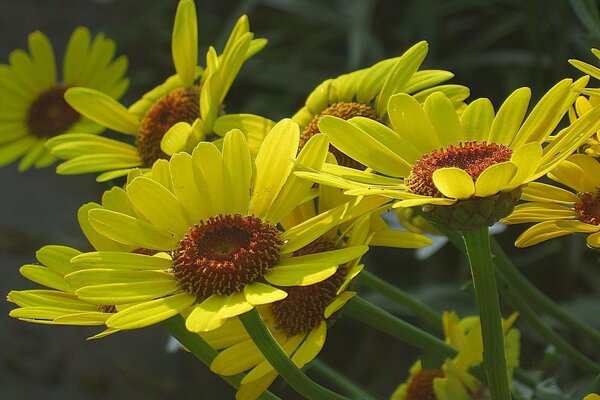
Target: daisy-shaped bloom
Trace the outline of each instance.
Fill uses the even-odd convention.
[[[75,289],[65,281],[64,276],[78,270],[78,268],[70,263],[70,259],[81,254],[78,250],[64,246],[50,245],[37,250],[36,257],[41,265],[30,264],[20,267],[20,273],[26,278],[45,287],[45,289],[39,289],[12,291],[7,295],[7,300],[20,306],[11,311],[9,315],[24,321],[44,324],[55,325],[104,326],[107,319],[117,311],[113,305],[97,305],[80,299],[75,293]],[[107,329],[91,338],[100,338],[117,331],[113,329]]]
[[[518,197],[520,187],[544,175],[581,145],[598,126],[600,109],[594,109],[558,134],[556,140],[544,147],[542,145],[578,95],[574,91],[586,85],[587,77],[573,83],[568,79],[561,81],[545,95],[525,119],[531,93],[528,88],[518,89],[505,101],[496,115],[490,101],[484,98],[472,102],[459,117],[451,100],[442,93],[435,93],[428,97],[423,105],[407,94],[398,94],[390,98],[388,112],[393,130],[371,119],[356,117],[347,121],[326,115],[319,124],[321,131],[327,134],[334,146],[379,174],[358,174],[340,166],[325,165],[321,173],[297,172],[299,176],[308,177],[318,182],[348,189],[346,193],[356,195],[376,194],[398,199],[394,207],[410,207],[422,205],[441,206],[453,205],[461,200],[489,199],[494,204],[479,208],[479,202],[461,202],[463,206],[477,208],[463,213],[469,223],[491,225],[508,212]],[[430,207],[438,213],[446,207]]]
[[[519,247],[527,247],[546,240],[574,233],[587,234],[587,244],[592,247],[600,248],[600,162],[593,157],[583,154],[574,154],[557,166],[548,174],[549,178],[570,189],[568,190],[558,186],[539,182],[533,182],[523,189],[522,199],[527,201],[517,206],[512,214],[501,221],[508,224],[527,223],[535,223],[535,225],[526,230],[517,240],[515,244]]]
[[[335,273],[327,279],[313,285],[282,287],[287,293],[287,298],[257,307],[265,323],[284,350],[296,365],[301,368],[317,356],[325,343],[327,330],[335,320],[336,314],[356,293],[347,289],[352,279],[361,271],[363,266],[359,264],[360,256],[346,263],[339,265]],[[277,377],[278,373],[269,363],[247,333],[238,318],[229,320],[222,328],[201,335],[213,347],[221,351],[211,364],[211,370],[221,375],[228,376],[249,371],[241,383],[236,396],[237,400],[248,400],[255,399],[263,393]],[[322,252],[338,251],[345,248],[346,244],[343,239],[324,236],[297,250],[294,255],[300,257],[313,257]],[[367,245],[369,238],[369,216],[364,216],[354,225],[347,243],[349,247]]]
[[[191,151],[198,142],[215,140],[213,133],[214,122],[221,110],[224,99],[245,60],[261,50],[267,44],[265,39],[254,39],[246,16],[241,17],[235,26],[221,55],[211,46],[206,56],[206,69],[197,67],[198,59],[197,52],[198,46],[196,10],[193,0],[181,0],[176,13],[172,38],[172,53],[176,74],[143,96],[141,100],[127,108],[110,96],[97,91],[83,88],[73,88],[66,91],[65,98],[71,107],[92,120],[107,128],[124,135],[122,140],[115,140],[86,133],[77,133],[59,136],[48,142],[53,155],[66,161],[56,167],[59,174],[76,174],[102,172],[96,180],[103,181],[126,175],[134,167],[150,168],[157,159],[167,159],[177,151]],[[131,138],[135,138],[135,146],[127,143]]]
[[[18,167],[19,171],[24,171],[32,167],[43,168],[53,163],[55,159],[44,147],[45,142],[50,138],[63,133],[83,131],[96,133],[102,130],[101,126],[84,117],[65,102],[64,93],[69,87],[78,86],[94,89],[118,99],[124,94],[128,87],[130,81],[124,77],[128,65],[126,56],[114,58],[116,46],[113,41],[100,34],[92,38],[87,28],[79,27],[73,32],[67,46],[62,65],[62,79],[57,79],[57,67],[53,48],[47,37],[42,32],[36,31],[28,36],[29,54],[20,48],[9,54],[9,65],[0,65],[0,154],[0,166],[4,166],[22,157]]]
[[[427,369],[423,368],[420,361],[414,364],[410,371],[410,375],[406,382],[400,385],[392,395],[391,400],[430,399],[435,400],[471,400],[480,399],[486,388],[482,383],[469,373],[469,369],[482,364],[483,358],[483,347],[480,321],[478,317],[468,317],[461,320],[455,312],[444,312],[443,317],[444,331],[447,343],[455,348],[459,352],[454,358],[446,360],[439,369]],[[508,373],[509,378],[512,379],[514,368],[519,365],[520,345],[520,333],[516,328],[511,328],[517,318],[515,313],[503,323]]]
[[[367,246],[355,246],[303,256],[295,256],[294,252],[317,239],[334,226],[353,216],[351,203],[343,205],[283,231],[276,225],[299,204],[305,201],[313,183],[296,177],[293,173],[296,163],[308,163],[318,170],[326,158],[328,142],[323,135],[315,136],[296,157],[300,128],[290,120],[283,120],[274,127],[264,141],[254,161],[251,157],[245,137],[240,131],[232,131],[225,136],[222,152],[212,143],[200,143],[191,154],[179,152],[168,161],[162,160],[156,163],[150,176],[137,176],[123,189],[113,189],[112,196],[122,199],[110,205],[88,209],[89,226],[98,234],[129,247],[126,251],[96,252],[75,257],[72,262],[82,268],[90,268],[67,275],[66,281],[77,287],[76,293],[81,299],[102,305],[110,304],[127,306],[106,321],[107,327],[115,329],[135,329],[154,324],[179,313],[185,314],[187,328],[194,333],[218,328],[229,318],[246,312],[258,305],[272,303],[288,295],[278,287],[311,285],[335,275],[338,266],[363,254]],[[155,257],[129,253],[133,247],[171,254],[168,265],[156,268]]]
[[[413,95],[419,102],[423,102],[428,95],[435,91],[443,91],[458,107],[469,95],[469,88],[459,85],[439,85],[454,76],[451,72],[440,70],[418,70],[428,51],[428,43],[423,41],[416,44],[399,57],[382,61],[368,68],[349,73],[323,82],[307,97],[306,104],[292,118],[301,126],[302,132],[300,146],[302,147],[310,137],[320,132],[319,123],[322,116],[335,116],[346,120],[356,116],[387,123],[387,107],[390,97],[398,93],[408,93]],[[330,150],[336,157],[340,165],[364,170],[364,165],[337,147],[330,145]],[[350,132],[347,140],[353,140]]]

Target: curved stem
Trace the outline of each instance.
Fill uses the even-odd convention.
[[[490,247],[489,232],[488,226],[471,230],[461,231],[471,269],[482,330],[483,344],[483,361],[486,371],[488,384],[493,400],[510,400],[511,398],[504,344],[504,334],[502,324],[502,319],[495,274]]]
[[[491,244],[495,258],[495,263],[498,268],[506,278],[506,282],[517,292],[521,294],[527,300],[534,304],[561,323],[570,328],[574,332],[581,333],[597,344],[600,344],[600,332],[589,325],[575,318],[538,289],[526,279],[508,257],[500,245],[492,238]]]
[[[377,291],[413,312],[417,316],[424,320],[438,331],[442,333],[443,329],[442,322],[439,314],[432,308],[402,290],[371,273],[365,270],[364,270],[358,275],[359,282],[372,289]]]
[[[596,373],[600,373],[600,365],[596,363],[580,352],[567,341],[551,329],[526,303],[516,290],[512,288],[506,288],[503,292],[515,309],[519,311],[520,315],[525,318],[531,327],[546,340],[556,347],[558,351],[564,354],[572,361],[584,371]],[[503,278],[503,281],[508,282],[508,278],[504,276],[498,271],[499,275]]]
[[[288,383],[300,394],[311,400],[349,400],[349,399],[325,388],[316,383],[306,376],[292,361],[284,351],[266,326],[255,308],[239,316],[239,318],[251,338],[267,360]]]
[[[374,400],[376,399],[349,379],[341,374],[337,371],[323,362],[315,358],[310,365],[310,371],[314,371],[315,373],[328,380],[339,388],[345,390],[352,399],[361,400]]]
[[[442,340],[426,332],[421,330],[357,296],[356,296],[347,303],[344,309],[344,313],[378,330],[388,334],[409,344],[429,354],[439,354],[442,359],[455,356],[457,351]]]
[[[161,323],[163,327],[189,351],[206,365],[209,366],[217,355],[219,353],[211,347],[200,335],[192,333],[185,328],[185,322],[181,315],[177,315]],[[234,376],[220,376],[232,386],[237,389],[239,387],[244,376],[242,373]],[[267,391],[266,391],[258,398],[262,400],[280,400],[280,398]]]

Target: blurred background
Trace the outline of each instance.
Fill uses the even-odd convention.
[[[597,1],[531,0],[431,0],[409,1],[375,0],[274,0],[218,1],[198,0],[200,55],[212,44],[221,51],[232,26],[241,14],[247,13],[256,36],[269,38],[269,46],[245,65],[226,100],[226,111],[257,113],[275,120],[290,115],[303,105],[306,96],[320,81],[400,54],[420,39],[430,41],[430,51],[423,67],[449,70],[457,74],[452,82],[470,86],[473,98],[489,97],[497,108],[506,95],[520,86],[531,86],[536,100],[558,80],[582,75],[567,63],[569,57],[596,63],[589,49],[600,45],[600,20]],[[10,319],[7,314],[13,305],[0,301],[0,399],[232,399],[234,391],[186,352],[166,353],[167,336],[159,327],[122,333],[97,341],[85,342],[97,329],[33,325]],[[0,63],[7,63],[9,51],[27,46],[27,33],[40,29],[50,37],[60,60],[71,32],[79,25],[87,25],[93,33],[104,32],[118,43],[118,52],[129,56],[131,87],[123,102],[129,105],[173,72],[169,39],[177,1],[141,0],[22,0],[3,2],[0,17]],[[34,287],[17,273],[19,265],[34,262],[35,250],[46,244],[64,244],[87,250],[77,225],[76,210],[82,203],[98,200],[103,189],[92,176],[60,177],[51,168],[19,174],[14,164],[0,170],[0,293]],[[600,328],[600,277],[597,253],[586,248],[582,237],[555,239],[526,250],[516,250],[512,243],[524,227],[516,226],[497,236],[524,273],[542,290],[581,318]],[[421,262],[411,250],[373,250],[366,260],[367,268],[441,311],[455,309],[463,316],[474,312],[467,262],[453,247],[447,245]],[[418,355],[416,351],[349,318],[341,318],[331,330],[321,358],[381,398],[385,398],[406,378],[408,369]],[[524,339],[522,363],[526,369],[539,369],[542,376],[557,376],[556,384],[565,394],[556,399],[581,399],[593,378],[564,359],[521,322]],[[363,292],[364,297],[417,325],[426,326],[380,295]],[[271,388],[285,400],[300,398],[279,379]],[[600,352],[574,334],[567,337],[588,354],[600,359]]]

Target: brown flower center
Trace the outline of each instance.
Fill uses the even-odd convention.
[[[155,161],[159,159],[169,159],[168,155],[161,150],[160,143],[166,132],[176,123],[181,122],[193,123],[195,119],[199,117],[199,97],[200,89],[197,85],[189,88],[180,88],[176,89],[157,100],[145,114],[138,128],[136,139],[136,144],[140,155],[145,165],[152,166]]]
[[[42,93],[33,101],[29,107],[27,115],[27,125],[31,134],[41,138],[49,138],[55,136],[64,132],[79,120],[80,116],[64,99],[64,94],[68,87],[63,85],[59,85],[51,88]]]
[[[435,186],[432,177],[434,172],[439,169],[449,167],[456,167],[461,169],[468,173],[475,181],[484,170],[492,165],[509,160],[512,154],[512,150],[505,145],[492,143],[470,141],[462,143],[457,146],[451,145],[447,147],[422,156],[415,164],[412,168],[409,176],[405,181],[410,191],[415,194],[434,197],[444,197]]]
[[[364,117],[379,121],[378,116],[375,109],[369,104],[350,102],[338,102],[330,106],[315,116],[309,125],[304,130],[300,138],[300,149],[304,146],[309,139],[320,132],[318,127],[321,117],[327,115],[335,116],[345,120],[355,117]],[[357,169],[365,169],[364,165],[348,156],[330,144],[329,151],[334,154],[339,165]]]
[[[116,313],[117,311],[116,306],[114,305],[99,305],[98,308],[100,312],[107,313]]]
[[[578,214],[581,221],[588,224],[595,225],[600,225],[600,189],[596,193],[586,192],[578,194],[580,199],[575,205],[575,210]]]
[[[280,256],[279,250],[282,244],[279,231],[273,226],[255,217],[237,215],[218,215],[191,227],[181,241],[174,255],[173,272],[178,283],[187,292],[197,297],[200,302],[213,294],[228,295],[237,292],[264,275],[267,271],[278,263]]]
[[[318,326],[325,319],[324,311],[336,296],[337,292],[343,283],[347,273],[347,266],[343,265],[338,267],[334,275],[319,283],[307,286],[295,286],[283,288],[288,294],[286,298],[271,304],[272,313],[275,319],[277,328],[283,330],[290,336],[302,333],[307,333]],[[334,243],[326,239],[320,239],[293,253],[294,256],[307,255],[336,249]]]
[[[433,386],[433,379],[444,376],[442,370],[421,369],[412,379],[409,385],[406,393],[405,400],[437,400]]]

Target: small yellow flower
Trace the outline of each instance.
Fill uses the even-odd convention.
[[[592,393],[583,398],[583,400],[600,400],[600,395],[599,395],[595,393]]]
[[[524,185],[544,175],[579,147],[599,125],[600,107],[592,110],[560,133],[550,145],[542,146],[577,97],[575,91],[585,86],[588,78],[583,78],[574,83],[569,79],[559,82],[544,96],[525,119],[531,93],[527,87],[519,89],[509,96],[496,115],[489,99],[479,99],[471,103],[459,117],[451,100],[442,93],[435,93],[428,97],[423,105],[407,94],[396,94],[389,99],[388,112],[393,130],[380,123],[366,118],[356,117],[347,121],[326,115],[319,124],[321,131],[328,135],[332,144],[377,173],[355,172],[341,166],[325,165],[320,173],[298,171],[297,176],[309,178],[319,183],[343,188],[350,195],[375,195],[386,196],[397,200],[393,207],[434,206],[448,206],[464,200],[472,200],[510,196]],[[481,216],[490,225],[497,221],[499,215]]]
[[[408,93],[413,95],[419,102],[423,102],[432,91],[441,91],[447,94],[457,107],[469,96],[469,90],[466,86],[452,84],[439,85],[455,76],[450,72],[441,70],[418,70],[428,51],[428,42],[422,41],[409,48],[402,56],[382,61],[368,68],[342,75],[334,79],[328,79],[318,85],[308,97],[305,106],[291,118],[301,126],[302,132],[300,146],[302,147],[311,136],[320,132],[319,122],[323,116],[334,116],[347,120],[354,117],[361,117],[384,123],[387,123],[387,107],[390,97],[398,93]],[[330,150],[335,156],[339,165],[363,170],[365,166],[334,146],[330,146]]]
[[[125,76],[128,62],[125,56],[114,58],[116,44],[101,33],[92,39],[88,28],[80,27],[74,31],[69,40],[63,60],[62,80],[57,79],[57,67],[53,48],[47,37],[42,32],[36,31],[28,36],[29,54],[21,49],[14,50],[9,56],[9,65],[0,65],[0,166],[6,165],[22,157],[18,167],[19,171],[24,171],[32,167],[41,168],[49,166],[56,160],[44,147],[47,140],[60,134],[72,132],[100,132],[103,127],[84,117],[65,102],[63,95],[71,87],[78,86],[93,89],[117,99],[123,96],[129,85],[129,80]]]
[[[167,159],[173,154],[180,151],[191,152],[198,143],[204,141],[222,142],[222,137],[213,137],[213,127],[225,97],[244,62],[266,46],[266,39],[254,39],[246,15],[240,18],[232,31],[223,53],[218,55],[213,47],[209,47],[206,58],[208,66],[204,69],[197,66],[198,58],[197,52],[198,46],[196,9],[193,0],[181,0],[178,6],[173,29],[172,42],[172,53],[176,74],[168,78],[165,82],[144,95],[139,101],[127,108],[110,96],[97,91],[81,88],[70,88],[64,96],[69,105],[82,114],[101,125],[124,135],[123,140],[115,140],[94,135],[84,132],[58,136],[47,143],[54,156],[66,160],[56,168],[58,174],[101,173],[96,180],[104,181],[127,175],[130,170],[139,167],[149,169],[157,159]],[[135,137],[135,145],[128,144],[126,136]]]
[[[526,202],[517,206],[512,214],[501,221],[508,224],[527,223],[537,223],[525,231],[517,240],[515,244],[519,247],[527,247],[546,240],[574,233],[579,233],[587,235],[587,244],[592,247],[600,248],[600,162],[593,157],[583,154],[574,154],[556,167],[548,174],[549,178],[571,190],[554,185],[537,182],[530,183],[523,191],[522,198]]]
[[[447,343],[457,349],[458,355],[452,359],[447,360],[440,369],[424,369],[419,361],[412,366],[408,380],[397,388],[390,400],[436,399],[434,400],[477,400],[479,394],[487,390],[484,385],[468,372],[471,367],[479,365],[483,362],[483,347],[480,321],[478,317],[468,317],[461,320],[455,312],[444,312],[443,317],[444,331]],[[520,333],[516,328],[511,328],[517,318],[515,313],[509,319],[504,321],[505,343],[507,361],[508,375],[512,379],[514,368],[519,365],[520,343]]]

